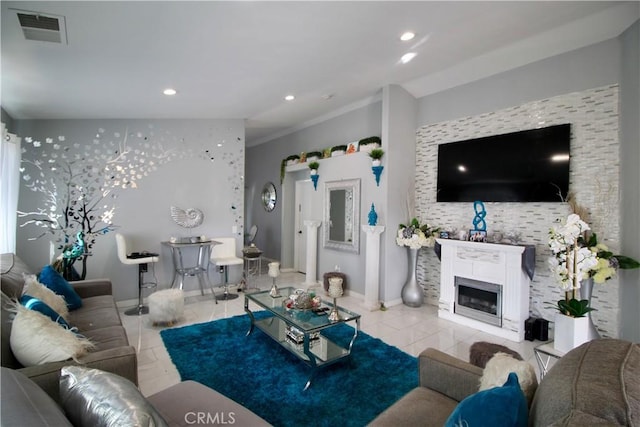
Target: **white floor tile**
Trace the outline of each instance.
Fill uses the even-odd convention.
[[[466,361],[469,359],[469,347],[476,341],[486,341],[501,344],[516,351],[538,371],[538,367],[534,357],[533,348],[541,343],[525,341],[521,343],[512,342],[456,323],[438,318],[437,307],[428,305],[417,308],[413,308],[401,305],[390,307],[384,311],[370,311],[363,307],[362,301],[357,296],[344,296],[337,301],[340,306],[361,314],[361,330],[416,357],[425,349],[429,347],[435,348]],[[180,377],[167,352],[159,333],[168,326],[153,326],[148,319],[148,315],[136,316],[125,316],[123,307],[121,315],[130,343],[138,352],[138,365],[140,389],[147,396],[162,390],[180,381]],[[173,328],[244,314],[244,294],[231,287],[233,293],[239,293],[239,297],[233,300],[215,302],[209,290],[205,295],[188,296],[185,300],[184,315]],[[276,280],[279,287],[292,286],[305,289],[304,276],[296,273],[284,273]],[[250,286],[265,290],[271,289],[272,279],[264,274],[251,279]],[[216,288],[216,295],[222,294],[222,288]],[[256,289],[246,289],[245,292],[254,292]]]

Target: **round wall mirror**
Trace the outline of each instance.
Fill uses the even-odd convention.
[[[262,203],[266,211],[270,212],[275,208],[277,196],[276,193],[276,188],[272,182],[268,182],[263,188],[261,197],[262,199]]]

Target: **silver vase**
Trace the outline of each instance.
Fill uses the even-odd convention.
[[[581,281],[581,283],[579,291],[580,299],[589,301],[589,306],[591,306],[591,301],[594,282],[593,278],[589,278]],[[592,340],[600,338],[600,335],[595,326],[590,311],[586,316],[589,320],[589,340]]]
[[[418,285],[416,269],[417,269],[418,249],[407,247],[408,259],[408,274],[407,279],[402,289],[401,294],[402,300],[405,305],[412,307],[419,307],[423,304],[424,298],[422,287]]]

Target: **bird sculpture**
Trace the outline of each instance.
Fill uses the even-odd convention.
[[[198,209],[192,208],[185,210],[171,205],[171,216],[174,221],[179,225],[185,228],[193,228],[198,226],[202,224],[204,216],[203,212]]]
[[[63,258],[69,260],[74,260],[78,258],[84,254],[85,250],[84,233],[80,230],[76,235],[76,242],[69,248],[63,251]]]

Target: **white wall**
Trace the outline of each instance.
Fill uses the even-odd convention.
[[[33,121],[17,120],[17,132],[23,137],[30,136],[44,145],[22,144],[26,151],[22,159],[38,158],[46,145],[45,138],[63,135],[66,140],[60,144],[70,149],[69,154],[89,151],[91,155],[83,161],[88,164],[103,165],[106,160],[114,157],[116,149],[121,151],[125,135],[131,151],[126,157],[125,167],[139,172],[143,170],[141,161],[156,163],[137,179],[137,188],[114,189],[116,210],[113,219],[118,231],[130,237],[131,250],[148,250],[161,253],[161,258],[155,269],[160,287],[168,287],[173,270],[168,248],[159,244],[173,236],[203,235],[212,236],[232,236],[232,226],[238,226],[236,236],[238,244],[242,243],[244,219],[244,124],[242,120],[45,120]],[[88,278],[108,277],[112,279],[116,300],[137,299],[137,267],[123,266],[117,258],[114,231],[98,237],[88,264]],[[32,269],[38,269],[49,262],[50,250],[47,236],[33,241],[28,239],[39,234],[40,229],[29,226],[18,229],[17,253]],[[179,227],[170,217],[171,205],[183,208],[198,208],[204,212],[204,224],[191,230]],[[18,210],[30,211],[42,205],[42,194],[28,190],[23,180]],[[188,278],[185,285],[186,290],[199,288],[195,278]],[[211,277],[214,283],[220,283],[219,275],[212,272]],[[237,280],[242,272],[239,268],[230,279]]]

